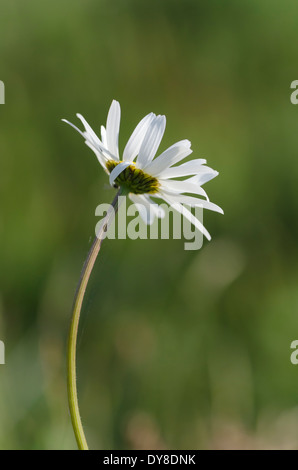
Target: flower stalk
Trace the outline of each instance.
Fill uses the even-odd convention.
[[[102,226],[93,243],[85,261],[75,295],[73,306],[68,339],[67,364],[67,380],[68,398],[69,406],[73,429],[79,450],[88,450],[88,447],[81,420],[79,409],[77,391],[76,368],[76,350],[78,330],[81,309],[86,289],[94,264],[99,252],[105,233],[118,210],[119,204],[119,197],[124,192],[120,189],[114,199],[103,221]]]

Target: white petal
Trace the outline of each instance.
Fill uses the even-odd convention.
[[[140,216],[144,222],[145,224],[150,225],[153,223],[155,217],[153,211],[150,211],[150,207],[149,207],[142,202],[140,195],[130,194],[129,197],[136,207],[138,211]]]
[[[157,116],[151,123],[147,131],[139,151],[139,154],[137,160],[137,166],[142,169],[150,163],[154,157],[156,153],[162,139],[165,129],[166,124],[166,120],[165,116]]]
[[[147,224],[151,225],[154,221],[155,217],[164,218],[165,214],[164,210],[157,204],[152,201],[147,195],[138,195],[130,193],[129,197],[136,206],[143,221]]]
[[[154,215],[159,218],[164,218],[165,214],[165,212],[163,208],[159,206],[160,205],[153,201],[152,200],[149,195],[146,194],[140,195],[131,194],[131,200],[137,203],[141,203],[153,212]],[[135,199],[138,198],[137,200]]]
[[[147,131],[152,121],[156,117],[154,113],[150,113],[142,119],[136,127],[129,139],[125,147],[123,154],[123,161],[133,161],[135,157],[139,154],[140,148]]]
[[[102,165],[102,163],[98,154],[102,155],[103,159],[107,160],[111,158],[114,159],[114,156],[105,148],[104,147],[100,140],[99,140],[95,134],[96,139],[92,137],[91,133],[87,131],[83,132],[75,126],[75,125],[64,119],[61,121],[65,122],[75,129],[84,139],[87,146],[92,149],[93,152],[95,153],[99,160]]]
[[[173,200],[172,197],[167,196],[163,196],[163,199],[169,204],[176,210],[179,212],[186,218],[197,228],[202,232],[209,241],[211,237],[209,233],[205,228],[201,222],[185,207],[181,204]]]
[[[106,130],[104,126],[101,126],[101,136],[102,142],[105,148],[106,146],[106,149],[108,145],[107,143]]]
[[[159,156],[152,162],[144,167],[144,170],[148,173],[153,176],[158,176],[167,168],[183,159],[192,153],[192,151],[190,148],[191,143],[187,140],[176,143],[170,147]]]
[[[165,191],[160,191],[161,196],[162,195],[168,196],[170,197],[172,201],[192,206],[196,206],[200,207],[217,212],[222,213],[223,215],[223,211],[220,207],[215,204],[205,200],[189,196],[168,193]]]
[[[85,135],[86,140],[85,141],[86,145],[90,147],[94,152],[98,152],[102,154],[106,161],[107,160],[115,160],[115,156],[113,155],[101,144],[96,143],[92,140],[86,138],[86,136]]]
[[[208,167],[202,167],[202,170],[198,174],[194,176],[190,179],[188,180],[195,184],[202,185],[209,181],[215,177],[219,174],[218,172]]]
[[[94,152],[99,162],[107,173],[108,173],[107,167],[106,166],[106,162],[111,159],[110,158],[102,152],[93,146],[90,142],[86,140],[85,142],[88,147]]]
[[[146,194],[142,196],[149,201],[148,202],[152,205],[150,206],[153,207],[153,210],[155,214],[158,218],[164,218],[165,216],[165,212],[163,208],[158,204],[153,201],[152,200],[148,194]]]
[[[116,159],[119,159],[118,140],[119,136],[120,118],[121,113],[120,106],[119,102],[113,100],[108,114],[106,128],[106,137],[108,146],[108,150],[114,155],[115,155]]]
[[[76,115],[81,121],[85,128],[84,137],[85,135],[86,140],[90,141],[94,146],[103,147],[103,145],[99,138],[88,123],[85,119],[81,114],[77,113]]]
[[[86,137],[84,133],[78,128],[73,124],[67,120],[66,119],[62,119],[62,121],[68,124],[72,127],[85,139],[86,139]]]
[[[165,181],[159,180],[161,189],[175,193],[190,193],[205,196],[208,201],[208,197],[206,193],[203,188],[202,189],[199,185],[195,184],[189,180],[180,181],[166,180]]]
[[[160,173],[160,178],[166,179],[175,177],[179,177],[197,174],[201,169],[202,165],[206,163],[206,159],[196,159],[187,162],[178,166],[170,168],[167,168]]]
[[[112,186],[115,180],[127,167],[131,165],[131,162],[120,162],[112,171],[110,174],[109,181],[111,185]]]

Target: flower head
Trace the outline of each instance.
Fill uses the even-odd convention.
[[[62,120],[75,128],[83,137],[86,144],[92,149],[106,173],[109,174],[109,183],[115,187],[122,187],[128,194],[131,201],[143,209],[140,214],[146,223],[153,223],[154,216],[163,217],[164,211],[153,201],[152,197],[161,199],[172,206],[191,222],[209,239],[211,238],[208,232],[202,224],[185,205],[193,207],[197,206],[222,213],[222,209],[210,201],[202,185],[217,176],[218,172],[206,166],[206,159],[195,159],[177,166],[174,166],[192,153],[190,140],[182,140],[174,144],[162,153],[155,157],[165,131],[166,117],[150,113],[141,120],[130,137],[124,149],[121,160],[119,156],[119,148],[118,144],[121,112],[119,103],[114,100],[111,105],[107,119],[106,127],[101,126],[101,140],[95,133],[81,114],[77,114],[84,127],[84,132],[69,122]],[[186,177],[182,181],[175,178]]]

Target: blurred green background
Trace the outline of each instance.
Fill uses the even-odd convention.
[[[0,105],[1,199],[0,224],[0,338],[6,346],[6,365],[0,365],[0,449],[76,449],[67,404],[65,371],[66,343],[72,302],[81,267],[94,235],[96,205],[111,201],[114,194],[95,156],[85,145],[81,137],[60,121],[64,117],[77,124],[75,113],[80,111],[97,132],[104,123],[111,100],[120,100],[122,111],[120,142],[121,149],[138,121],[149,112],[167,115],[167,128],[160,150],[183,138],[190,139],[195,158],[207,158],[208,164],[221,174],[205,187],[211,200],[223,207],[225,216],[205,211],[204,222],[213,237],[198,251],[184,251],[183,240],[106,240],[90,280],[81,320],[78,347],[78,384],[81,412],[88,442],[93,449],[181,449],[298,448],[298,367],[290,363],[291,342],[298,338],[298,250],[297,246],[298,110],[290,101],[290,83],[297,78],[298,1],[234,0],[84,0],[40,2],[33,0],[1,0],[0,33],[0,78],[5,84],[6,105]]]

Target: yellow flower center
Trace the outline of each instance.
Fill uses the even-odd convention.
[[[140,169],[136,168],[133,161],[127,168],[125,168],[115,180],[113,185],[117,188],[122,186],[126,187],[129,192],[136,194],[142,194],[146,193],[153,194],[158,192],[159,184],[158,180],[154,177],[146,173]],[[116,166],[120,163],[113,160],[109,160],[106,164],[107,170],[111,173]]]

